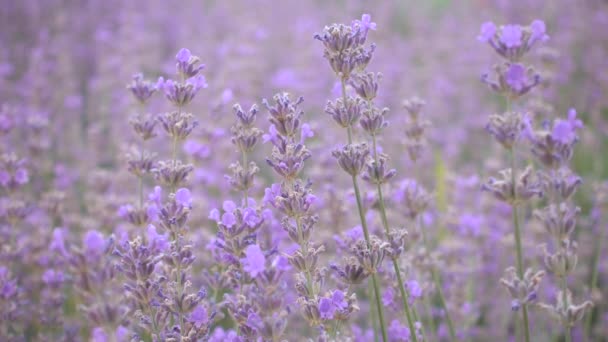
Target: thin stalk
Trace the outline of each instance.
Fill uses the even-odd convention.
[[[376,273],[372,273],[372,282],[375,294],[375,298],[383,341],[388,341],[388,337],[387,330],[382,309],[381,294]],[[360,194],[358,183],[356,177],[352,175],[352,181],[357,203],[358,210],[363,231],[368,248],[371,247],[369,233]],[[346,93],[346,81],[344,77],[341,77],[342,98],[343,96],[344,106],[347,100]],[[348,143],[352,145],[352,128],[350,125],[347,127]]]
[[[381,293],[376,273],[372,273],[372,282],[375,294],[375,298],[376,304],[378,311],[378,316],[380,324],[381,331],[384,342],[388,341],[388,336],[382,308],[381,297]],[[352,175],[352,180],[359,214],[364,234],[368,247],[369,248],[371,246],[369,233],[362,203],[358,183],[356,177]]]
[[[604,236],[605,234],[605,229],[600,228],[600,233],[599,238],[596,245],[596,249],[594,254],[592,266],[592,272],[591,279],[589,287],[592,292],[597,286],[599,271],[599,262],[603,245]],[[587,337],[590,338],[591,334],[593,312],[592,311],[585,317],[585,332]],[[599,222],[602,222],[600,217]]]
[[[567,293],[568,289],[567,284],[567,279],[565,276],[561,276],[563,277],[560,277],[560,285],[562,293],[562,299],[565,305],[567,302]],[[571,342],[571,328],[568,322],[567,321],[564,325],[564,329],[565,339],[566,342]]]
[[[445,314],[446,321],[452,342],[458,340],[456,335],[455,328],[447,307],[447,303],[444,296],[443,292],[442,285],[439,274],[435,267],[431,266],[431,273],[435,286],[440,303]],[[421,226],[419,221],[419,217],[416,217],[416,224],[419,228],[422,234],[424,244],[428,254],[430,254],[430,248],[427,237],[426,232]]]
[[[515,166],[516,168],[515,154],[512,147],[509,151],[509,155],[511,171],[511,179],[513,195],[512,214],[513,220],[515,241],[517,265],[517,273],[519,278],[523,279],[524,274],[523,263],[523,257],[520,226],[517,202],[516,183]],[[527,306],[523,304],[522,311],[524,330],[524,338],[526,342],[530,342],[530,336],[528,315]]]
[[[379,342],[378,335],[378,327],[375,312],[376,314],[376,311],[373,305],[370,305],[370,317],[371,321],[374,340],[375,342]],[[368,282],[368,296],[371,300],[373,294],[373,289],[370,282],[369,284]]]
[[[408,324],[413,342],[417,342],[416,332],[411,312],[410,306],[408,302],[409,296],[406,292],[403,281],[402,282],[401,272],[396,258],[392,259],[394,271],[397,277],[398,285],[402,299],[402,301]],[[389,234],[389,227],[381,184],[377,183],[377,189],[382,223],[387,237]],[[375,163],[378,163],[377,144],[375,135],[372,135],[373,149],[373,154]]]

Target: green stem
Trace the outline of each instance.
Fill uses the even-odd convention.
[[[568,289],[567,284],[567,280],[566,276],[562,276],[561,278],[560,276],[560,285],[562,293],[562,299],[564,303],[564,305],[567,305],[567,293]],[[566,342],[571,342],[571,329],[570,325],[567,321],[564,325],[564,329],[565,339]]]
[[[384,342],[388,341],[388,337],[386,325],[384,320],[384,316],[382,308],[381,298],[381,294],[376,273],[372,273],[372,282],[375,294],[375,298],[376,304],[378,310],[378,314],[382,336]],[[369,233],[362,203],[358,183],[356,177],[352,175],[352,180],[359,214],[363,231],[368,247],[369,249],[371,246]]]
[[[248,160],[247,151],[243,150],[242,153],[242,160],[244,172],[247,173],[248,169],[247,163],[248,165]],[[248,188],[245,188],[243,192],[244,192],[244,202],[245,207],[248,207]]]
[[[599,238],[596,245],[596,249],[594,254],[592,266],[592,272],[591,279],[589,287],[592,293],[597,286],[599,271],[599,267],[598,267],[602,249],[605,232],[606,229],[600,229],[600,233]],[[591,329],[592,327],[592,311],[588,313],[585,319],[585,330],[586,336],[590,339],[592,335]]]
[[[516,179],[515,169],[516,165],[515,154],[513,147],[509,151],[511,174],[511,180],[513,196],[512,211],[512,216],[513,220],[517,263],[517,273],[519,278],[523,280],[524,274],[523,257],[520,226],[517,202]],[[523,304],[522,311],[524,331],[525,342],[530,342],[530,336],[528,315],[527,306]]]
[[[396,258],[392,260],[395,273],[397,278],[404,309],[413,342],[417,342],[416,332],[413,319],[412,318],[410,306],[408,302],[409,297],[405,290],[404,284],[402,280],[400,269]],[[381,184],[377,182],[377,189],[382,223],[387,237],[389,234],[389,227]],[[373,154],[375,163],[378,164],[377,144],[375,135],[372,135],[373,149]]]

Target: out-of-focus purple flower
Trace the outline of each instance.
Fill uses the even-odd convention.
[[[265,270],[265,265],[266,259],[259,245],[255,244],[256,245],[250,245],[246,248],[245,253],[245,258],[242,258],[241,261],[243,265],[243,269],[248,272],[251,277],[255,278],[257,275]]]
[[[188,208],[192,206],[192,196],[190,190],[186,188],[179,188],[175,194],[175,201],[180,205]]]
[[[29,177],[27,169],[23,168],[18,168],[15,172],[14,177],[15,181],[19,184],[21,185],[25,184],[29,181]]]
[[[382,295],[382,302],[384,306],[388,306],[392,305],[394,301],[394,297],[395,293],[394,292],[393,287],[388,287],[384,289]]]
[[[183,48],[181,49],[180,49],[176,56],[176,60],[181,63],[187,63],[190,59],[192,56],[192,55],[189,49]]]
[[[193,322],[196,327],[199,328],[208,322],[209,318],[208,312],[207,311],[205,307],[201,305],[199,305],[194,309],[190,315],[190,321]]]
[[[155,186],[154,191],[148,195],[149,202],[150,201],[154,203],[158,205],[156,206],[162,206],[162,188],[159,186]]]
[[[153,225],[148,225],[147,230],[148,243],[148,247],[160,251],[166,251],[169,246],[169,240],[168,233],[163,234],[159,234],[155,226]]]
[[[215,208],[210,211],[208,218],[217,222],[218,223],[219,223],[221,219],[220,212],[217,208]]]
[[[500,37],[500,41],[508,48],[519,47],[522,43],[522,28],[518,25],[504,25]]]
[[[269,130],[267,134],[264,134],[262,135],[263,143],[269,142],[269,141],[274,144],[278,141],[278,132],[275,125],[273,124],[271,124],[269,128]]]
[[[406,286],[411,300],[413,300],[421,298],[423,293],[422,287],[420,285],[417,280],[406,281]]]
[[[221,327],[217,327],[213,332],[210,337],[209,342],[240,342],[241,340],[236,332],[232,330],[226,331]]]
[[[61,228],[59,227],[54,229],[52,236],[51,242],[49,246],[49,249],[54,252],[58,252],[64,257],[68,255],[68,253],[66,249],[65,242],[66,233],[65,228]]]
[[[43,282],[48,286],[55,286],[61,284],[64,280],[64,276],[63,272],[54,270],[52,269],[48,269],[43,273],[42,278]]]
[[[410,341],[411,334],[409,328],[402,324],[397,320],[393,320],[388,328],[388,333],[390,337],[390,341],[398,342],[399,341]]]
[[[481,42],[489,42],[495,35],[497,30],[496,25],[492,22],[486,22],[481,26],[480,35],[476,38]]]
[[[306,139],[314,137],[314,132],[311,128],[309,124],[306,123],[302,125],[301,132],[301,141],[302,145],[304,143]]]
[[[124,205],[121,205],[118,209],[117,213],[119,217],[124,218],[125,218],[128,216],[129,212],[133,210],[134,209],[132,205],[128,204]]]
[[[569,144],[576,139],[576,130],[582,128],[583,124],[581,120],[577,118],[577,113],[575,109],[570,109],[568,113],[568,120],[563,120],[559,119],[555,120],[553,128],[552,133],[553,138],[559,141],[564,144]]]
[[[102,233],[96,230],[89,230],[83,238],[83,243],[87,256],[96,257],[100,256],[104,251],[106,247],[106,241]]]
[[[322,297],[319,301],[318,307],[320,315],[321,318],[325,320],[329,320],[333,319],[336,309],[332,302],[330,298]]]
[[[246,224],[250,227],[254,227],[260,223],[261,219],[257,213],[256,210],[249,207],[244,210],[243,215],[243,219]]]
[[[232,201],[224,201],[222,207],[224,211],[232,213],[237,207],[235,203]]]
[[[263,202],[266,204],[270,204],[270,205],[274,206],[277,197],[280,196],[281,190],[281,185],[277,183],[271,185],[271,187],[265,189],[265,193],[263,198]]]
[[[108,337],[106,333],[102,327],[98,327],[94,328],[91,334],[91,338],[92,342],[106,342],[108,341]]]
[[[513,63],[508,68],[505,75],[505,79],[508,85],[516,92],[518,92],[523,89],[527,82],[527,78],[526,71],[525,67],[522,65],[517,63]]]
[[[186,154],[202,159],[209,157],[211,153],[211,150],[209,146],[194,140],[189,140],[184,143],[183,149]]]
[[[369,30],[376,30],[377,26],[377,24],[371,20],[371,15],[369,14],[363,14],[361,18],[361,20],[355,20],[355,23],[359,25],[363,30],[366,34]]]
[[[531,23],[530,27],[531,33],[528,43],[528,46],[532,46],[536,41],[546,42],[549,38],[549,37],[546,33],[546,27],[544,22],[540,20],[535,20]]]
[[[235,215],[231,212],[226,212],[222,215],[221,220],[222,224],[227,227],[229,228],[235,225],[236,223],[236,219]]]
[[[482,226],[484,222],[483,216],[465,213],[460,216],[459,221],[459,229],[462,234],[470,234],[473,236],[478,236],[481,232]]]

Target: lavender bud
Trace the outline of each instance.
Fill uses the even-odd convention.
[[[177,72],[183,79],[188,79],[197,75],[204,69],[205,65],[196,65],[200,62],[200,58],[191,54],[190,50],[183,48],[177,53],[176,58],[177,61],[176,66]]]
[[[340,126],[344,128],[350,127],[360,118],[365,105],[364,101],[359,98],[347,97],[345,105],[343,98],[336,99],[335,101],[328,101],[324,111],[331,116]]]
[[[133,148],[132,152],[127,155],[127,160],[128,166],[127,170],[132,174],[138,177],[141,177],[150,172],[154,169],[155,165],[155,160],[156,154],[145,151],[137,151]]]
[[[254,180],[254,176],[259,172],[259,168],[257,166],[254,162],[250,162],[247,170],[244,169],[239,162],[237,162],[230,165],[229,169],[232,173],[232,176],[226,176],[227,180],[234,190],[239,191],[244,191],[249,189],[253,186]]]
[[[532,168],[529,165],[518,177],[515,188],[514,187],[511,180],[511,169],[507,169],[500,171],[500,179],[490,178],[486,183],[482,185],[482,190],[490,192],[499,200],[515,205],[528,200],[535,196],[542,196],[542,185],[533,174]]]
[[[156,167],[150,171],[154,174],[156,180],[157,180],[162,184],[170,188],[176,188],[184,184],[188,176],[195,168],[190,164],[184,164],[178,160],[169,160],[165,161],[159,161]]]
[[[194,120],[194,116],[190,113],[186,113],[178,111],[173,111],[175,112],[165,113],[159,116],[158,120],[167,134],[174,139],[181,141],[185,140],[189,136],[193,129],[198,126],[198,121]]]
[[[548,251],[546,244],[541,246],[541,249],[544,255],[544,264],[548,271],[558,277],[564,277],[573,272],[577,263],[577,253],[576,255],[577,246],[576,242],[566,241],[559,242],[563,246],[556,253],[552,254]]]
[[[156,92],[158,88],[153,83],[143,79],[143,75],[140,73],[133,75],[133,80],[127,87],[138,101],[143,104],[147,102],[150,97]]]
[[[338,280],[346,284],[351,285],[361,284],[370,274],[358,261],[355,257],[350,257],[343,260],[343,265],[331,265],[330,267],[334,272],[337,276]]]
[[[154,130],[157,122],[152,116],[148,114],[149,115],[138,115],[133,118],[129,120],[129,122],[133,129],[140,138],[145,141],[150,139],[156,137],[156,133]]]
[[[557,300],[556,304],[553,306],[542,303],[538,305],[550,314],[554,319],[562,324],[572,327],[584,317],[585,313],[590,312],[594,305],[592,301],[586,301],[579,305],[572,304],[572,295],[569,289],[567,290],[565,296],[563,291],[559,291],[556,296]]]
[[[486,74],[482,75],[481,81],[487,84],[492,90],[508,98],[515,99],[524,95],[541,83],[541,79],[540,74],[530,67],[526,69],[522,64],[512,63],[505,63],[494,66],[494,72],[496,75],[496,79],[490,79],[490,75]]]
[[[363,239],[358,240],[356,244],[352,247],[351,252],[356,258],[361,266],[365,269],[366,273],[372,274],[376,273],[381,266],[388,251],[390,245],[375,236],[371,236],[369,240],[369,244]]]
[[[517,305],[512,306],[516,310],[521,305],[527,305],[536,300],[540,283],[545,274],[544,270],[534,273],[531,269],[527,269],[522,280],[517,275],[515,268],[511,267],[506,270],[506,278],[502,278],[500,281],[502,285],[506,287],[511,296],[513,297]]]
[[[354,177],[358,176],[362,171],[369,157],[370,153],[368,146],[364,143],[360,144],[350,144],[346,145],[340,150],[335,150],[331,153],[338,161],[343,170],[349,174]]]
[[[547,207],[534,212],[534,216],[542,222],[547,232],[560,241],[568,240],[576,225],[576,216],[582,211],[577,207],[572,207],[563,202],[558,205],[552,204]]]
[[[508,150],[511,150],[525,128],[525,124],[521,114],[517,112],[508,112],[502,115],[496,114],[490,116],[488,124],[486,125],[486,129],[502,146]]]
[[[381,73],[366,72],[362,74],[354,74],[351,79],[349,83],[360,97],[368,101],[374,100],[377,95],[378,89],[378,84],[382,77]]]
[[[388,158],[388,156],[384,154],[380,154],[377,159],[377,163],[375,160],[370,160],[366,165],[366,170],[362,177],[365,180],[373,184],[377,184],[381,185],[386,183],[396,175],[396,169],[387,169],[386,165]]]
[[[274,125],[279,134],[285,137],[294,138],[299,131],[301,124],[300,119],[304,112],[297,107],[304,101],[303,97],[299,97],[294,101],[291,100],[289,92],[276,93],[273,98],[276,104],[272,105],[265,99],[262,101],[270,115],[269,121]]]
[[[380,109],[373,107],[363,111],[361,121],[360,119],[360,124],[364,131],[368,133],[371,136],[375,136],[379,134],[384,128],[388,126],[388,121],[385,120],[385,114],[390,110],[387,108]]]

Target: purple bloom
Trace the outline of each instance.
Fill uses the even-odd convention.
[[[327,320],[333,319],[335,312],[336,309],[331,300],[331,299],[324,297],[322,297],[319,301],[318,307],[320,315],[322,319]]]
[[[500,41],[508,48],[519,47],[522,42],[522,28],[518,25],[505,25],[502,29],[500,37]]]
[[[527,82],[527,78],[526,71],[523,65],[514,63],[509,66],[509,67],[505,75],[505,79],[507,83],[515,92],[519,92],[521,90],[525,87]]]
[[[49,244],[49,249],[54,252],[59,252],[62,256],[66,256],[69,254],[68,253],[65,246],[65,228],[55,228],[52,235],[52,239],[50,245]]]
[[[366,33],[370,30],[376,30],[377,25],[376,23],[371,21],[371,15],[369,14],[363,14],[360,21],[356,20],[355,22],[360,25],[364,32]]]
[[[83,243],[87,256],[96,257],[100,256],[104,251],[106,247],[106,241],[102,233],[96,230],[89,230],[85,235],[83,239]]]
[[[188,208],[192,206],[192,198],[190,190],[186,188],[179,188],[175,194],[175,201],[180,205],[184,207],[188,207]]]
[[[233,201],[224,201],[222,207],[225,212],[231,212],[231,213],[235,210],[237,206],[236,205]]]
[[[245,253],[246,257],[241,259],[243,265],[243,269],[248,272],[251,277],[255,278],[257,275],[265,270],[265,263],[266,259],[259,245],[250,245],[246,248]]]
[[[419,283],[415,280],[410,280],[412,281],[407,281],[405,286],[406,286],[411,299],[412,300],[418,299],[422,297],[423,291]]]
[[[147,228],[148,244],[149,247],[155,249],[159,251],[165,251],[169,246],[169,242],[168,233],[163,234],[159,234],[155,226],[150,224]]]
[[[183,63],[188,63],[192,55],[189,49],[185,48],[181,48],[183,49],[180,49],[176,56],[177,61]]]
[[[236,223],[236,219],[235,215],[231,212],[226,212],[222,215],[221,220],[222,224],[227,227],[229,228],[235,225]]]
[[[549,38],[549,37],[546,33],[546,27],[544,22],[540,20],[535,20],[531,23],[530,27],[531,31],[531,35],[528,42],[528,46],[532,46],[536,41],[546,42]]]
[[[94,328],[91,334],[91,340],[94,342],[104,342],[108,341],[108,337],[106,333],[102,327],[98,327]]]
[[[410,338],[411,334],[409,328],[402,324],[397,320],[393,320],[388,328],[388,332],[390,337],[390,341],[410,341]]]
[[[495,35],[497,30],[496,25],[492,22],[485,22],[481,27],[481,31],[479,36],[477,38],[479,41],[484,42],[489,42]]]
[[[121,205],[118,209],[117,213],[119,217],[124,218],[125,218],[128,216],[129,212],[133,210],[133,206],[129,204],[125,204],[127,205]]]
[[[148,195],[148,200],[156,204],[160,207],[161,206],[162,206],[161,200],[162,202],[162,188],[159,186],[155,186],[154,191]]]
[[[387,288],[383,290],[382,297],[382,302],[384,306],[388,306],[392,305],[394,301],[394,297],[395,293],[394,292],[393,287],[387,287]]]
[[[243,213],[243,219],[244,221],[248,226],[253,228],[261,222],[261,218],[257,215],[256,210],[255,210],[251,208],[246,208]]]
[[[27,169],[23,168],[19,168],[15,171],[14,178],[17,184],[22,185],[26,184],[29,180],[28,172]]]
[[[210,211],[208,218],[217,222],[218,224],[220,221],[220,211],[216,208],[215,208]]]
[[[553,138],[560,142],[564,144],[568,144],[572,142],[576,139],[576,130],[582,128],[583,124],[581,120],[577,119],[577,115],[576,110],[570,109],[568,113],[568,120],[563,120],[559,119],[555,120],[553,128],[552,133]]]
[[[306,123],[302,125],[301,132],[301,141],[299,141],[303,144],[304,143],[306,139],[314,137],[314,131],[311,129],[309,124]]]
[[[274,144],[277,142],[278,136],[278,132],[275,125],[273,124],[271,124],[269,128],[269,132],[267,134],[263,134],[262,139],[263,139],[263,143],[265,143],[269,141]]]
[[[63,272],[59,271],[56,271],[52,269],[48,269],[43,273],[42,278],[43,282],[48,286],[52,286],[61,284],[64,280],[64,276]]]
[[[190,321],[194,323],[195,326],[199,328],[203,325],[207,323],[209,319],[208,313],[205,307],[204,307],[200,305],[194,309],[190,315]]]

